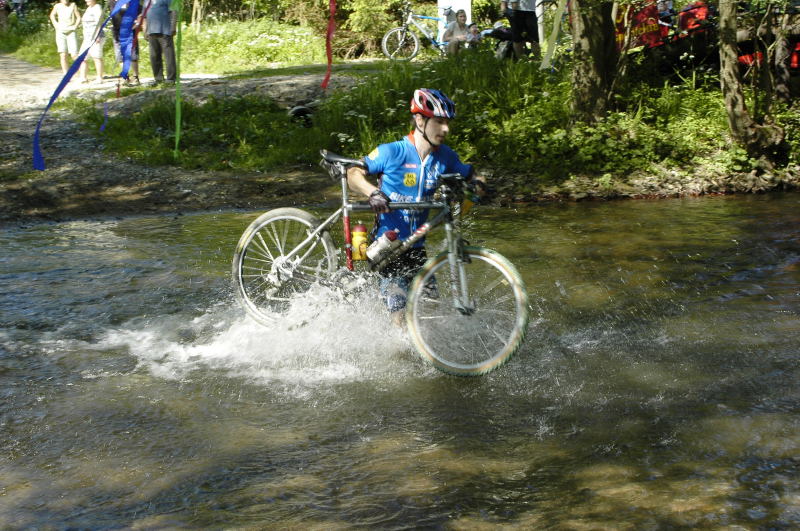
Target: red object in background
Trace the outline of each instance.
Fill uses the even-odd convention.
[[[321,84],[321,89],[326,90],[331,76],[332,66],[332,39],[335,29],[335,22],[336,4],[335,0],[329,0],[329,18],[326,35],[326,49],[327,67],[325,76]]]
[[[618,49],[622,49],[624,45],[626,26],[631,25],[629,49],[643,46],[650,48],[664,44],[664,38],[668,35],[669,27],[659,24],[659,14],[656,0],[652,0],[637,11],[621,7],[616,18],[616,40]]]
[[[763,57],[762,51],[755,53],[747,54],[738,56],[738,62],[743,65],[750,66],[754,64],[754,63],[761,64]]]
[[[682,33],[703,30],[706,22],[709,16],[709,7],[704,1],[698,1],[687,5],[678,13],[678,31]]]
[[[796,42],[790,57],[790,69],[800,69],[800,42]]]

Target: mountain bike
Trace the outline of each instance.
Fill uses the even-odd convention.
[[[419,36],[409,27],[414,25],[430,42],[432,47],[438,50],[443,56],[446,51],[448,42],[437,41],[433,32],[417,20],[429,20],[437,22],[447,20],[442,18],[422,15],[413,12],[411,3],[407,1],[403,7],[403,16],[404,22],[402,26],[391,29],[382,37],[381,48],[387,58],[395,60],[412,60],[419,52],[421,43]],[[449,8],[444,9],[445,13],[449,12]]]
[[[446,250],[429,259],[415,277],[409,289],[405,314],[407,328],[414,346],[422,357],[444,372],[462,376],[475,376],[490,372],[510,359],[524,341],[529,315],[528,298],[524,282],[511,262],[493,250],[467,244],[461,236],[458,219],[461,193],[470,186],[460,174],[440,174],[436,193],[431,201],[388,204],[392,210],[436,210],[432,218],[387,253],[363,265],[366,271],[358,272],[355,264],[349,214],[359,211],[371,211],[368,202],[350,202],[347,181],[347,169],[352,166],[365,167],[362,161],[343,157],[324,150],[322,163],[333,179],[341,182],[342,205],[324,221],[299,208],[279,208],[265,212],[252,222],[243,233],[235,249],[232,272],[237,296],[249,315],[261,324],[274,325],[289,308],[293,299],[317,285],[346,289],[353,277],[378,273],[396,258],[410,249],[436,227],[443,226]],[[339,269],[340,249],[334,244],[331,228],[342,219],[344,267]]]

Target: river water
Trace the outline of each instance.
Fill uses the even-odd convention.
[[[258,213],[227,213],[10,226],[1,232],[0,280],[0,528],[83,528],[268,527],[281,528],[478,528],[498,523],[517,528],[638,529],[689,527],[800,528],[800,194],[565,204],[477,210],[468,230],[470,242],[496,248],[518,265],[531,295],[532,317],[525,347],[508,365],[485,377],[468,379],[445,376],[421,362],[369,293],[352,302],[324,293],[281,326],[269,329],[252,322],[235,303],[229,279],[230,259],[239,234]]]

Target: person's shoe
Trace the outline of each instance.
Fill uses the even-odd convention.
[[[133,86],[139,86],[142,84],[141,83],[138,76],[132,76],[131,78],[130,85]]]

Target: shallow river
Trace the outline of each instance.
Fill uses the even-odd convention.
[[[519,528],[636,529],[691,527],[800,528],[800,194],[781,195],[533,206],[515,210],[481,208],[469,229],[469,240],[504,252],[524,272],[533,310],[526,345],[509,364],[486,377],[467,379],[445,376],[421,362],[369,293],[354,304],[320,296],[311,325],[300,314],[281,328],[267,329],[252,322],[234,302],[229,279],[230,259],[238,236],[257,213],[226,213],[5,227],[0,235],[0,528],[83,528],[266,527],[285,528],[475,528],[500,523]]]

